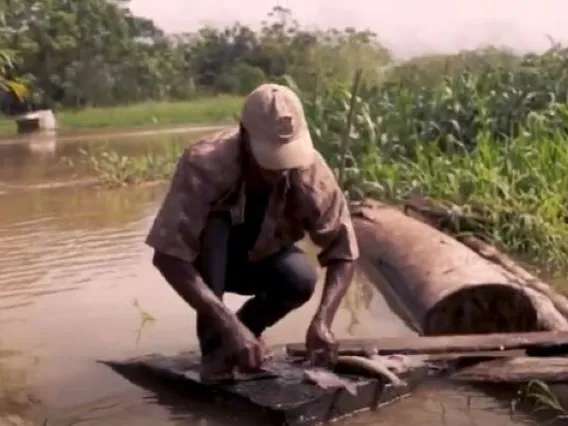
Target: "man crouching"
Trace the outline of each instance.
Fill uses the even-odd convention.
[[[224,378],[238,368],[242,371],[258,371],[267,355],[261,336],[263,332],[309,300],[314,292],[317,276],[305,253],[294,245],[307,233],[322,250],[318,256],[320,264],[327,269],[322,299],[307,330],[306,344],[310,359],[315,364],[334,362],[337,346],[330,327],[353,276],[354,264],[359,252],[346,200],[326,162],[313,146],[301,101],[289,88],[274,84],[263,84],[253,91],[245,100],[239,128],[206,137],[189,146],[179,160],[168,192],[145,242],[155,250],[153,263],[170,285],[197,313],[197,330],[202,357],[201,378],[209,380]],[[221,300],[225,291],[253,296],[234,314]]]

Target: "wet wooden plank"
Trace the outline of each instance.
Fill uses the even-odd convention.
[[[490,351],[468,352],[459,352],[439,353],[424,355],[416,355],[425,357],[426,360],[431,362],[440,361],[452,361],[468,359],[473,360],[478,360],[500,358],[504,358],[521,356],[525,356],[525,352],[522,350],[505,350],[503,351]]]
[[[355,339],[339,341],[340,354],[361,355],[375,353],[386,355],[391,354],[431,354],[513,350],[539,348],[553,348],[556,353],[568,353],[568,332],[553,331],[549,332],[503,333],[468,335],[427,336],[389,337],[368,340]],[[305,345],[300,343],[286,345],[286,352],[292,356],[304,356],[306,352]]]
[[[214,385],[202,383],[199,378],[197,361],[194,354],[181,354],[174,357],[151,355],[118,363],[104,362],[130,381],[133,373],[149,375],[159,379],[177,383],[176,389],[191,398],[197,398],[219,404],[220,399],[236,404],[259,413],[263,419],[262,424],[294,426],[311,425],[348,416],[356,412],[375,409],[409,395],[412,389],[428,377],[430,373],[425,366],[400,375],[409,385],[395,388],[382,379],[359,376],[351,374],[339,374],[355,382],[357,392],[355,396],[343,389],[324,389],[304,381],[303,369],[291,359],[285,356],[276,357],[267,367],[276,377],[268,375],[232,383]]]
[[[470,367],[467,367],[452,374],[451,379],[455,380],[473,382],[502,383],[524,383],[534,380],[539,380],[550,383],[568,383],[568,357],[547,357],[543,358],[531,357],[512,357],[514,358],[498,359],[479,363]]]

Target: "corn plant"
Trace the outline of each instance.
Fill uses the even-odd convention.
[[[391,68],[386,79],[379,85],[363,85],[357,93],[349,146],[347,151],[344,188],[351,198],[375,197],[387,200],[398,200],[411,192],[420,192],[435,198],[478,209],[491,216],[492,228],[486,230],[496,244],[515,254],[538,262],[549,271],[562,271],[568,267],[568,216],[564,213],[568,202],[565,189],[568,184],[568,145],[566,141],[568,118],[566,91],[568,86],[568,51],[556,47],[543,54],[490,62],[474,54],[443,75],[434,76],[419,64],[403,65]],[[315,93],[301,91],[289,78],[286,83],[301,96],[315,144],[333,167],[337,168],[341,161],[340,141],[350,107],[351,89],[342,83],[321,88]]]

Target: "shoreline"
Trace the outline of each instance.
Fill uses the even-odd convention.
[[[0,146],[5,146],[18,144],[28,142],[36,138],[48,140],[52,138],[59,142],[63,142],[104,139],[108,138],[112,139],[119,138],[124,139],[148,137],[162,135],[187,134],[213,132],[218,131],[233,125],[232,123],[224,123],[226,124],[196,125],[189,124],[185,125],[162,127],[136,127],[129,130],[97,130],[90,132],[69,132],[65,128],[61,134],[57,132],[49,133],[37,133],[24,135],[6,136],[0,133]],[[84,130],[92,130],[90,129],[81,129]]]
[[[149,131],[158,129],[195,126],[221,126],[227,123],[234,122],[242,107],[243,97],[227,95],[219,95],[184,101],[169,101],[136,103],[129,105],[85,108],[78,110],[54,110],[57,123],[58,131],[64,133],[98,133],[104,131],[119,132],[129,132],[134,130]],[[25,135],[18,135],[15,121],[8,117],[1,117],[0,122],[0,139],[11,138],[18,138]]]

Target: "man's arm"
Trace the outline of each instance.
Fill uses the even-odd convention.
[[[235,320],[235,316],[214,293],[205,283],[192,264],[156,250],[153,257],[153,264],[160,272],[166,280],[178,294],[185,301],[199,313],[211,320],[219,330],[225,329]]]
[[[201,250],[201,237],[211,212],[211,207],[235,183],[240,167],[229,149],[239,146],[231,146],[230,141],[222,140],[228,144],[216,149],[205,141],[201,144],[197,142],[181,156],[176,169],[168,192],[146,239],[146,243],[155,250],[153,262],[168,282],[181,297],[200,314],[211,320],[222,335],[226,361],[237,362],[243,369],[257,369],[262,361],[262,351],[257,339],[222,302],[203,280],[194,267],[194,263]],[[231,142],[239,142],[236,138]]]
[[[327,268],[323,292],[320,302],[306,335],[306,345],[308,350],[310,362],[314,365],[326,365],[335,363],[337,352],[337,344],[331,330],[332,324],[341,302],[351,284],[354,273],[354,262],[358,257],[359,251],[346,200],[336,182],[331,170],[324,164],[322,159],[312,181],[311,189],[312,213],[308,221],[308,229],[312,240],[323,249],[318,256],[320,264]]]
[[[318,257],[320,265],[327,268],[322,297],[314,318],[317,321],[323,321],[326,326],[330,328],[342,300],[352,281],[354,273],[354,261],[359,257],[359,250],[346,199],[338,185],[333,173],[319,154],[316,163],[303,177],[304,189],[308,197],[310,208],[308,223],[308,231],[312,239],[322,250]]]
[[[191,306],[199,313],[211,319],[217,326],[224,327],[234,316],[206,284],[193,265],[200,250],[200,238],[210,212],[210,206],[220,195],[226,185],[222,177],[208,169],[211,165],[201,158],[193,156],[191,150],[186,150],[179,160],[168,192],[145,242],[155,250],[153,263],[173,289]]]
[[[322,296],[319,306],[314,317],[314,321],[322,321],[326,326],[330,328],[341,302],[347,291],[352,281],[355,269],[353,261],[338,260],[331,261],[327,266],[326,274]]]

